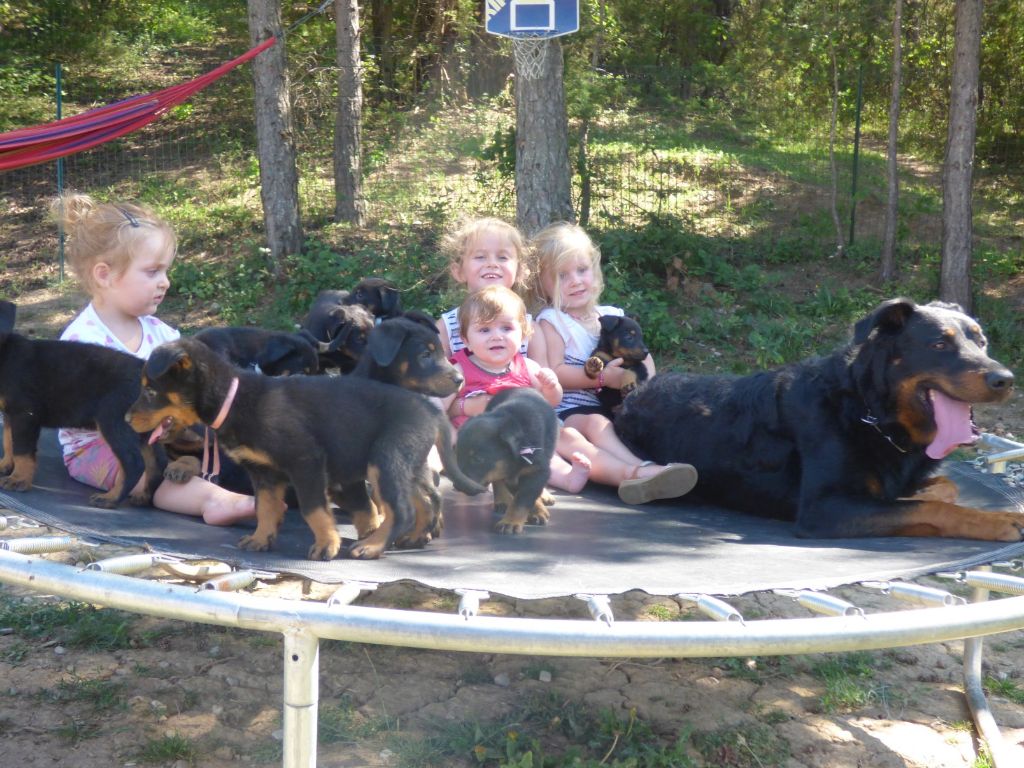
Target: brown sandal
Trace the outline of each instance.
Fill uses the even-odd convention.
[[[695,468],[690,464],[675,463],[667,464],[664,470],[653,476],[643,478],[637,477],[640,467],[651,466],[655,462],[644,462],[634,468],[629,479],[622,482],[618,487],[619,498],[626,504],[637,505],[660,499],[678,498],[687,494],[695,487],[698,477]]]

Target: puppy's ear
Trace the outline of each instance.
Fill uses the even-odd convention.
[[[367,349],[376,364],[383,366],[389,366],[394,360],[407,334],[405,329],[398,323],[383,323],[374,327],[368,338]]]
[[[300,338],[298,339],[289,335],[275,335],[269,339],[267,343],[261,351],[259,363],[261,368],[265,369],[278,363],[289,355],[296,353],[298,344],[306,343]]]
[[[0,302],[0,333],[8,333],[13,332],[15,325],[17,306],[12,302],[4,300]]]
[[[147,360],[145,367],[146,375],[153,380],[163,376],[173,369],[184,371],[190,370],[194,364],[186,350],[176,343],[169,343],[157,347]]]
[[[854,343],[863,344],[868,340],[872,332],[877,329],[881,333],[895,333],[900,331],[914,312],[917,306],[912,300],[903,298],[897,298],[886,301],[881,304],[867,316],[856,323],[854,327]]]
[[[401,299],[400,294],[397,288],[382,285],[379,289],[380,303],[383,316],[387,317],[394,316],[400,313],[400,303]]]
[[[602,332],[611,332],[620,325],[622,318],[615,315],[601,315],[599,318],[600,327]]]

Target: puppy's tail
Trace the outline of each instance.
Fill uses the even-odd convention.
[[[485,492],[486,488],[464,474],[458,465],[453,445],[450,423],[446,417],[438,418],[439,426],[435,443],[440,456],[444,470],[456,489],[469,495],[475,495]]]

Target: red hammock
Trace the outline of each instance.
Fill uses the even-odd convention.
[[[137,95],[115,103],[43,125],[20,129],[0,134],[0,171],[8,170],[40,163],[85,150],[145,126],[237,66],[253,58],[276,42],[276,37],[271,37],[242,55],[191,81],[148,94]]]

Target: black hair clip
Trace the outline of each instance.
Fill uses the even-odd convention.
[[[124,208],[117,206],[117,210],[121,212],[130,225],[130,226],[134,228],[139,228],[140,224],[137,218]]]

